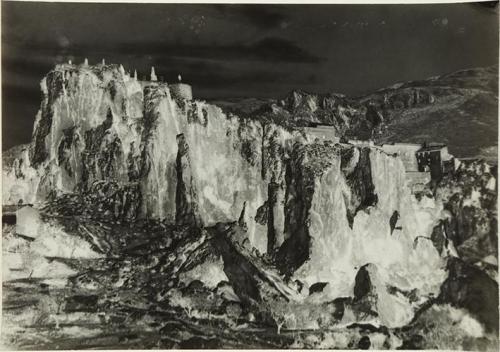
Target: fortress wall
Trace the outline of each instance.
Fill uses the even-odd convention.
[[[178,83],[174,84],[169,84],[171,95],[176,98],[180,98],[188,100],[192,100],[193,98],[192,92],[192,88],[190,85],[182,83]]]

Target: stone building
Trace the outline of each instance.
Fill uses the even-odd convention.
[[[307,127],[303,127],[303,131],[304,131],[308,139],[312,140],[316,139],[334,141],[332,142],[338,143],[340,139],[338,136],[338,133],[335,127],[336,126],[325,124],[312,123]]]
[[[374,141],[372,140],[362,140],[351,139],[347,140],[347,143],[350,144],[360,147],[374,147],[375,145]],[[341,138],[341,142],[342,144],[342,140]]]
[[[449,154],[446,144],[436,143],[425,144],[416,152],[416,157],[418,165],[419,171],[424,172],[430,172],[432,180],[439,180],[445,174],[453,171],[454,167],[453,156]]]
[[[180,99],[191,100],[193,99],[192,88],[189,84],[181,83],[175,83],[173,84],[169,84],[169,86],[172,97]]]
[[[178,83],[170,84],[169,86],[172,97],[179,99],[192,100],[193,98],[192,92],[192,88],[189,84],[181,83],[182,79],[181,75],[179,73],[178,78]]]

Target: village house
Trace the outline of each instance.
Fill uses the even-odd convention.
[[[453,156],[448,153],[448,148],[445,144],[437,143],[432,143],[428,144],[424,143],[420,149],[416,153],[416,157],[419,169],[422,172],[430,172],[432,180],[439,180],[445,174],[454,170],[454,163]]]
[[[338,133],[335,126],[327,124],[315,123],[310,123],[308,127],[303,127],[303,131],[304,131],[308,139],[314,140],[314,139],[334,141],[332,142],[336,143],[340,143],[340,138],[338,137]]]

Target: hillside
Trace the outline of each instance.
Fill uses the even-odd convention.
[[[480,156],[488,159],[497,158],[498,105],[498,67],[488,67],[465,70],[425,80],[405,83],[381,90],[359,99],[362,104],[374,104],[381,110],[384,120],[375,137],[377,141],[384,142],[388,141],[419,142],[429,141],[434,142],[441,141],[449,145],[450,152],[458,157],[473,157]]]
[[[481,157],[494,162],[497,158],[498,102],[498,66],[469,69],[422,80],[398,83],[361,97],[349,97],[339,94],[315,94],[297,90],[291,92],[281,100],[259,99],[219,99],[211,102],[229,112],[258,119],[271,120],[281,125],[294,126],[303,126],[312,123],[323,123],[335,126],[338,134],[357,139],[373,139],[377,142],[443,142],[448,144],[450,152],[460,158]]]

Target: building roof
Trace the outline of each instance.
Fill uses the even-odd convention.
[[[428,144],[424,144],[421,149],[420,149],[416,152],[423,152],[438,151],[446,147],[447,147],[447,145],[442,143],[430,143]]]
[[[414,143],[407,143],[389,142],[391,143],[387,143],[379,144],[383,147],[418,147],[422,147],[422,144]]]
[[[309,122],[308,126],[305,127],[335,127],[335,125],[333,124],[318,122],[320,123],[314,122]]]

